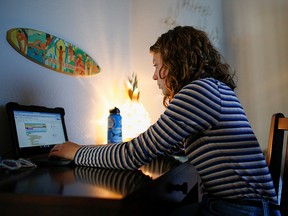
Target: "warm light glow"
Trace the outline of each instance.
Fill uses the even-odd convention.
[[[121,106],[120,110],[122,118],[122,133],[123,141],[127,141],[137,136],[143,132],[151,125],[151,121],[148,114],[143,105],[143,104],[138,101],[130,101],[130,100]]]
[[[139,100],[140,93],[138,87],[138,82],[137,77],[134,73],[127,81],[124,81],[124,93],[117,83],[114,85],[112,85],[113,93],[106,102],[102,104],[102,110],[98,109],[99,114],[101,118],[98,117],[96,124],[97,124],[97,144],[107,144],[107,124],[109,113],[109,109],[116,107],[120,109],[120,114],[122,117],[122,135],[123,141],[128,141],[137,136],[146,130],[151,124],[151,120],[148,113],[145,109],[143,105]],[[127,92],[125,95],[125,91]],[[123,96],[125,97],[123,100]]]
[[[147,170],[141,168],[143,167],[140,167],[139,169],[140,170],[141,170],[143,174],[148,176],[152,178],[152,179],[156,179],[162,175],[162,174],[155,172],[151,172]]]
[[[128,100],[122,105],[119,105],[120,113],[122,117],[122,133],[123,141],[128,141],[133,138],[137,136],[141,133],[145,131],[151,124],[151,120],[148,113],[145,109],[143,105],[143,104],[138,101],[134,101]],[[97,130],[98,140],[101,140],[97,143],[99,144],[103,144],[107,143],[107,123],[109,114],[107,110],[107,112],[108,113],[103,113],[102,118],[98,119],[96,123],[98,125]]]
[[[137,136],[143,132],[151,125],[151,121],[148,114],[143,105],[139,100],[140,94],[140,92],[138,86],[138,80],[137,76],[134,72],[131,77],[128,77],[128,79],[126,83],[126,88],[127,94],[130,98],[121,106],[122,124],[122,133],[123,141],[127,141]]]

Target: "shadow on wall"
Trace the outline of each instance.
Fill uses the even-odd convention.
[[[0,138],[1,136],[0,145],[0,156],[3,158],[9,158],[14,157],[13,147],[12,144],[12,140],[9,128],[9,124],[5,106],[0,106]]]

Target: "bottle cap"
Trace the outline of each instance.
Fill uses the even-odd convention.
[[[120,112],[120,111],[117,107],[113,107],[115,108],[109,110],[110,113],[113,114],[119,114]]]

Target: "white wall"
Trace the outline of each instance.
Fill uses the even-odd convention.
[[[224,10],[224,22],[226,37],[225,39],[227,51],[226,55],[236,70],[238,78],[238,84],[237,93],[242,103],[258,139],[263,150],[267,148],[269,130],[272,113],[281,112],[288,116],[288,96],[287,98],[288,87],[287,83],[288,79],[288,29],[287,25],[288,15],[288,0],[223,0]]]
[[[159,35],[176,25],[193,25],[207,31],[215,44],[236,70],[238,78],[238,84],[237,93],[245,109],[261,145],[264,150],[267,145],[270,117],[275,112],[282,112],[288,115],[286,91],[288,87],[285,82],[287,81],[288,29],[286,24],[287,20],[288,0],[193,0],[82,0],[1,0],[0,5],[0,75],[0,154],[6,152],[11,148],[6,115],[4,107],[7,102],[14,101],[25,104],[39,104],[51,107],[56,106],[63,106],[66,111],[67,128],[70,140],[84,144],[99,143],[105,142],[106,126],[106,115],[111,107],[120,105],[126,97],[123,83],[134,71],[139,76],[140,100],[149,113],[152,123],[156,121],[163,110],[161,94],[152,78],[153,70],[149,48],[156,40]],[[75,78],[52,71],[30,61],[12,49],[6,40],[6,30],[15,27],[28,27],[48,32],[64,39],[80,47],[93,57],[101,66],[102,72],[94,77],[88,78]]]
[[[154,44],[157,39],[161,34],[178,25],[192,25],[198,28],[205,30],[213,41],[215,46],[217,46],[221,52],[224,52],[222,28],[222,10],[221,0],[144,0],[132,0],[131,23],[131,37],[132,41],[131,50],[131,70],[139,75],[140,98],[151,117],[152,122],[155,122],[164,109],[162,102],[162,96],[155,81],[151,80],[155,69],[152,65],[152,58],[149,52],[150,46]]]
[[[156,40],[158,36],[176,25],[194,25],[208,31],[214,37],[216,46],[222,47],[221,0],[156,0],[51,0],[47,1],[41,0],[1,0],[0,5],[0,72],[1,76],[0,83],[0,154],[4,153],[11,149],[6,116],[4,107],[7,102],[14,101],[24,104],[44,105],[49,107],[60,106],[64,107],[66,111],[66,123],[70,140],[84,144],[102,143],[106,142],[106,130],[108,111],[115,106],[120,106],[127,97],[123,83],[134,72],[139,76],[139,86],[141,94],[140,99],[149,113],[152,123],[156,121],[163,110],[161,93],[152,79],[153,70],[151,57],[149,53],[149,48]],[[6,41],[6,31],[15,27],[26,27],[40,30],[58,36],[79,47],[92,56],[99,64],[102,70],[100,74],[89,78],[76,78],[52,71],[32,62],[19,54]]]
[[[14,101],[24,104],[44,105],[49,107],[60,106],[64,107],[66,111],[66,121],[69,138],[76,142],[87,144],[102,142],[100,138],[102,127],[98,121],[103,115],[108,114],[110,108],[116,105],[124,97],[120,94],[123,86],[123,81],[130,73],[130,0],[48,0],[1,0],[0,5],[0,75],[0,105],[1,109],[0,118],[0,154],[6,153],[11,148],[10,139],[7,128],[7,121],[4,107],[7,102]],[[89,78],[77,78],[52,71],[32,62],[19,54],[6,42],[6,31],[15,27],[28,27],[50,33],[68,41],[84,50],[98,62],[102,70],[100,74]]]

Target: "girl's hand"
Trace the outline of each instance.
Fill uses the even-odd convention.
[[[69,142],[69,141],[62,144],[55,145],[51,150],[49,154],[49,157],[58,157],[73,160],[77,151],[80,147],[80,145],[75,143]]]

